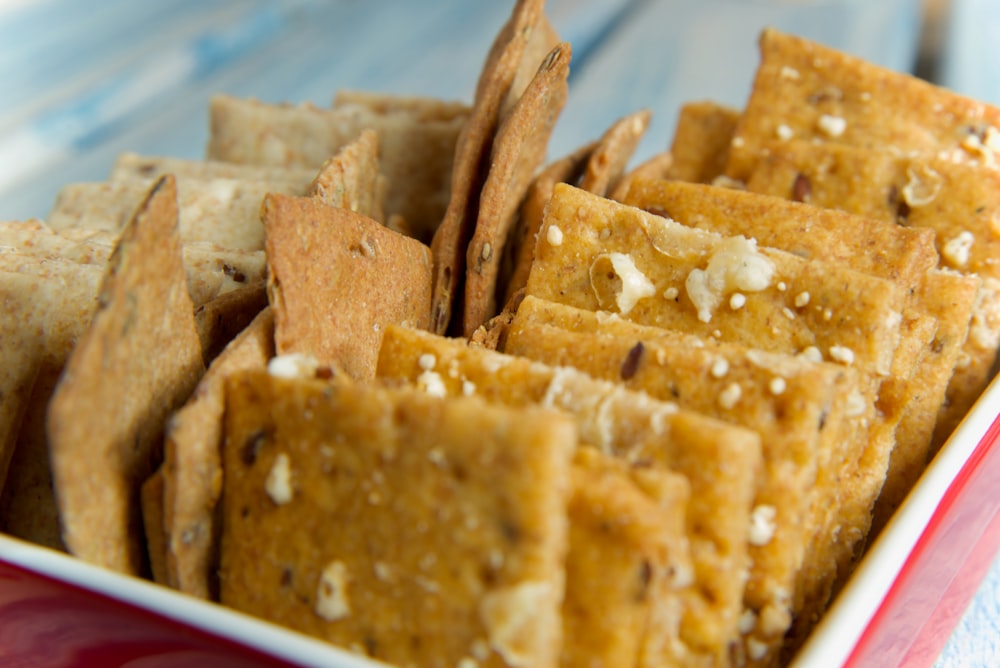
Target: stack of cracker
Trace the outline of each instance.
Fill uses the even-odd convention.
[[[0,529],[128,575],[139,576],[327,640],[349,651],[401,666],[772,666],[789,660],[849,576],[871,535],[887,522],[934,452],[988,381],[1000,333],[992,254],[998,111],[798,39],[767,30],[752,96],[742,112],[707,103],[685,105],[671,150],[627,169],[652,116],[647,109],[628,114],[568,156],[548,160],[548,139],[566,102],[571,49],[550,27],[540,0],[520,0],[489,50],[471,104],[342,90],[328,108],[217,96],[210,108],[211,134],[204,161],[123,154],[105,182],[66,185],[47,219],[0,225],[3,372],[0,376]]]

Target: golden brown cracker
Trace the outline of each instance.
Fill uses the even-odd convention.
[[[686,516],[697,585],[685,594],[681,628],[682,641],[696,654],[716,657],[724,654],[728,643],[735,635],[746,568],[746,529],[761,456],[759,438],[749,431],[627,391],[612,382],[596,380],[572,368],[548,366],[466,344],[460,339],[448,339],[424,332],[394,327],[387,329],[379,359],[379,378],[410,380],[425,391],[448,396],[475,394],[496,402],[518,406],[539,404],[568,412],[576,419],[581,441],[631,462],[654,461],[688,477],[693,496]]]
[[[681,104],[669,154],[673,157],[668,172],[670,178],[695,183],[711,183],[718,177],[724,174],[730,145],[740,117],[740,111],[712,101],[698,101]]]
[[[431,243],[434,267],[430,330],[443,335],[452,325],[452,313],[462,311],[458,301],[461,294],[461,282],[464,278],[466,252],[478,214],[479,196],[485,180],[494,137],[501,122],[503,108],[522,60],[531,30],[542,14],[543,1],[539,0],[518,0],[507,22],[495,37],[478,80],[472,109],[456,143],[451,173],[450,195],[446,209]]]
[[[781,249],[801,257],[839,264],[911,287],[917,285],[925,272],[938,264],[933,235],[929,230],[886,225],[883,221],[832,209],[819,208],[777,197],[713,186],[675,181],[635,179],[622,202],[690,226],[729,236],[740,234],[757,240],[760,245]]]
[[[573,467],[573,492],[569,504],[569,550],[566,562],[566,594],[562,609],[564,637],[561,665],[568,666],[586,665],[592,661],[604,666],[633,665],[639,666],[684,665],[688,658],[679,641],[679,627],[682,611],[677,591],[682,574],[691,572],[685,517],[690,490],[685,478],[662,468],[649,466],[637,469],[587,446],[578,450]]]
[[[0,272],[0,305],[5,316],[0,322],[0,494],[3,489],[12,457],[16,448],[22,420],[27,410],[33,387],[40,368],[43,351],[42,334],[35,328],[30,326],[21,313],[20,296],[11,294],[9,286],[5,286],[7,275]]]
[[[47,423],[52,469],[63,539],[71,552],[85,560],[124,573],[139,574],[144,570],[138,487],[160,462],[164,422],[171,411],[185,400],[204,371],[200,345],[193,317],[194,307],[188,294],[178,229],[176,190],[173,177],[161,177],[124,231],[113,254],[98,297],[98,308],[88,329],[72,351],[48,409]]]
[[[475,397],[444,400],[413,390],[337,386],[317,381],[278,379],[261,372],[242,372],[227,381],[223,551],[221,578],[223,603],[389,663],[457,665],[468,657],[482,666],[524,665],[556,667],[561,646],[561,615],[568,534],[566,509],[570,492],[570,466],[577,435],[570,421],[550,411],[492,406]]]
[[[802,566],[809,534],[822,531],[824,504],[838,504],[836,482],[843,474],[851,446],[839,428],[850,392],[857,391],[841,367],[755,351],[729,343],[703,343],[683,333],[640,326],[617,317],[601,317],[597,314],[526,297],[517,313],[508,336],[509,352],[525,355],[552,364],[573,365],[597,377],[616,380],[684,407],[755,430],[762,438],[764,462],[755,501],[762,528],[772,527],[773,535],[762,535],[750,549],[752,566],[743,602],[759,622],[748,634],[773,648],[791,621],[789,616],[798,568]]]
[[[685,329],[704,338],[713,336],[775,351],[798,353],[815,350],[825,359],[849,363],[882,375],[888,374],[898,340],[902,290],[890,282],[852,270],[768,248],[762,248],[742,237],[727,237],[689,227],[610,200],[600,198],[564,184],[557,184],[547,212],[528,283],[527,294],[590,310],[612,311],[637,323]]]
[[[378,134],[380,153],[380,170],[388,182],[385,205],[386,219],[399,214],[411,227],[418,239],[429,241],[441,219],[448,201],[452,161],[458,136],[466,120],[465,114],[437,120],[410,113],[379,113],[360,104],[345,104],[334,109],[321,109],[311,105],[276,105],[226,96],[216,96],[210,101],[211,128],[206,158],[235,163],[318,169],[341,148],[358,137],[364,129],[372,129]]]
[[[998,129],[1000,125],[1000,108],[969,98],[904,73],[895,72],[803,38],[765,28],[759,40],[761,58],[749,100],[744,108],[731,148],[726,175],[745,181],[763,144],[776,139],[796,139],[819,142],[831,142],[903,153],[924,153],[943,156],[953,161],[983,164],[994,163]]]
[[[660,179],[669,178],[673,157],[668,151],[655,154],[625,173],[612,191],[608,194],[609,198],[618,201],[622,201],[631,186],[632,182],[637,179]]]
[[[140,489],[140,501],[144,535],[146,542],[146,547],[153,581],[162,584],[167,584],[166,557],[166,543],[164,531],[164,477],[162,466],[143,482]]]
[[[218,541],[221,529],[217,517],[217,505],[222,491],[222,449],[225,377],[238,370],[264,368],[274,354],[274,320],[272,310],[267,307],[224,350],[210,366],[189,400],[169,419],[164,444],[163,484],[164,582],[181,591],[201,598],[218,599]]]
[[[261,210],[267,233],[268,295],[275,312],[275,340],[278,353],[299,352],[316,357],[321,363],[335,363],[355,379],[370,378],[374,373],[382,332],[387,325],[397,323],[426,329],[430,312],[431,258],[427,247],[415,240],[398,234],[350,210],[330,207],[314,199],[268,195]]]
[[[378,168],[378,136],[373,130],[367,129],[361,132],[358,138],[343,147],[323,165],[310,185],[309,194],[332,206],[346,208],[383,223],[385,219],[383,202],[387,186],[384,176],[380,175]]]
[[[618,184],[637,146],[648,128],[653,113],[646,108],[627,115],[617,120],[606,130],[589,156],[585,170],[578,184],[580,188],[600,196],[607,196]]]
[[[562,43],[552,50],[538,68],[537,73],[501,124],[493,141],[490,165],[479,199],[478,215],[466,253],[466,271],[462,318],[463,335],[468,336],[496,314],[501,265],[518,209],[537,168],[544,160],[550,134],[566,101],[571,50],[568,44]]]

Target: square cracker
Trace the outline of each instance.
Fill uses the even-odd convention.
[[[793,183],[809,184],[798,188],[798,196],[815,205],[857,212],[892,224],[933,230],[943,266],[982,277],[983,285],[973,311],[970,333],[941,411],[935,441],[939,446],[969,409],[989,381],[1000,340],[1000,273],[993,259],[1000,250],[995,221],[1000,214],[1000,171],[958,163],[932,155],[897,155],[890,152],[843,145],[813,145],[798,141],[773,147],[757,161],[747,186],[753,190],[786,197],[795,196]]]
[[[332,206],[349,209],[382,223],[386,222],[383,209],[387,185],[386,178],[379,173],[378,135],[372,130],[366,128],[357,138],[340,149],[337,154],[325,162],[309,187],[309,194]]]
[[[668,173],[670,178],[695,183],[712,183],[718,177],[724,174],[729,151],[729,146],[740,118],[740,111],[711,101],[684,103],[680,109],[670,150],[673,160]]]
[[[508,336],[508,351],[552,364],[574,366],[596,377],[624,382],[626,386],[676,403],[681,407],[754,430],[761,436],[764,460],[754,506],[774,508],[773,534],[750,545],[751,568],[743,603],[760,621],[748,635],[764,646],[776,647],[790,623],[794,592],[806,571],[813,575],[825,568],[827,581],[835,575],[829,566],[807,560],[810,535],[830,536],[833,529],[831,518],[842,503],[837,481],[845,477],[860,454],[848,423],[871,416],[847,416],[847,403],[857,390],[855,375],[839,366],[761,352],[730,343],[703,342],[680,332],[640,326],[624,320],[526,297],[518,310]],[[726,396],[732,396],[734,384],[741,391],[731,406]]]
[[[881,375],[888,375],[898,341],[904,293],[896,284],[866,274],[769,248],[761,248],[741,236],[728,237],[689,227],[610,200],[594,196],[568,185],[557,184],[548,208],[527,287],[527,294],[588,310],[609,310],[637,323],[684,329],[703,338],[714,336],[769,350],[795,354],[814,348],[826,359],[840,360]],[[809,304],[802,305],[802,294],[809,294]]]
[[[566,561],[566,593],[562,608],[564,636],[561,664],[565,666],[589,665],[592,661],[604,666],[634,665],[639,666],[686,665],[691,659],[679,645],[678,635],[682,611],[678,590],[683,574],[691,572],[685,517],[690,491],[687,479],[663,468],[650,466],[635,467],[588,446],[577,451],[572,472],[573,490],[569,504],[569,550]]]
[[[566,101],[571,51],[568,44],[562,43],[552,50],[539,66],[537,73],[502,122],[493,141],[489,168],[479,198],[478,213],[466,253],[466,271],[462,318],[463,333],[468,336],[496,314],[501,267],[518,210],[536,170],[544,160],[550,134]]]
[[[188,294],[178,229],[175,179],[166,175],[151,188],[148,197],[124,231],[111,257],[98,297],[98,307],[90,326],[72,351],[48,409],[46,420],[54,484],[63,538],[70,552],[85,560],[123,573],[141,574],[146,566],[143,551],[139,497],[140,485],[160,463],[164,422],[169,414],[187,398],[204,371],[200,343],[194,323],[194,307]]]
[[[170,419],[167,425],[164,446],[164,463],[161,469],[162,482],[164,582],[181,591],[201,598],[218,599],[217,571],[220,527],[217,516],[217,506],[222,490],[222,444],[225,377],[238,370],[265,368],[274,353],[274,320],[271,308],[262,311],[243,332],[232,341],[212,363],[188,401]]]
[[[746,569],[746,530],[760,462],[760,439],[752,432],[621,388],[616,384],[592,378],[572,368],[551,366],[465,344],[462,339],[448,339],[428,333],[394,327],[387,329],[379,359],[379,378],[408,380],[425,390],[456,397],[471,393],[499,403],[517,406],[538,404],[568,412],[576,421],[581,441],[632,463],[655,462],[686,476],[692,491],[686,521],[694,568],[694,584],[684,592],[680,637],[692,656],[723,657],[730,640],[735,636]]]
[[[206,157],[211,160],[281,167],[308,167],[317,170],[347,144],[359,137],[364,129],[376,131],[380,150],[380,169],[388,184],[385,205],[386,217],[400,215],[410,226],[417,238],[428,242],[441,220],[448,201],[453,159],[457,139],[467,117],[464,113],[437,120],[406,112],[379,113],[362,105],[345,104],[334,109],[321,109],[311,105],[267,104],[254,100],[219,95],[212,99],[210,108],[211,128]]]
[[[577,440],[571,421],[549,410],[493,406],[476,397],[443,400],[412,389],[385,389],[371,385],[343,386],[312,380],[275,378],[264,372],[242,372],[229,377],[226,389],[221,602],[395,665],[458,665],[468,657],[485,667],[512,665],[557,667],[562,635],[560,609],[564,591],[571,461]]]
[[[819,142],[832,142],[902,153],[923,153],[942,156],[956,162],[995,163],[995,146],[1000,124],[1000,108],[969,98],[904,73],[892,71],[803,38],[785,34],[773,29],[764,29],[759,40],[761,59],[754,80],[751,94],[742,114],[731,147],[726,173],[730,177],[745,181],[764,145],[776,139],[791,138]]]
[[[298,352],[314,356],[322,363],[334,363],[356,379],[373,377],[383,328],[394,323],[426,329],[430,312],[431,260],[429,249],[418,241],[399,234],[351,210],[332,207],[315,199],[270,195],[264,201],[261,214],[267,231],[268,295],[274,308],[276,349],[279,354]]]

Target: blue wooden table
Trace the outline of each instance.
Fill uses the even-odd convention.
[[[469,101],[490,41],[509,13],[509,3],[483,0],[339,0],[237,0],[172,0],[165,2],[42,0],[0,2],[0,219],[44,217],[62,184],[105,179],[115,157],[123,151],[200,158],[208,136],[208,99],[216,93],[328,105],[336,89],[351,88],[408,93]],[[550,155],[559,156],[599,136],[614,119],[643,107],[654,111],[653,123],[635,157],[636,162],[669,146],[679,104],[693,99],[712,99],[739,107],[746,98],[756,63],[756,35],[765,24],[816,39],[898,70],[914,69],[923,27],[933,27],[922,62],[939,84],[1000,104],[1000,66],[990,49],[1000,35],[1000,4],[993,0],[954,0],[950,3],[934,2],[936,22],[923,24],[920,0],[828,0],[812,2],[745,0],[552,0],[546,8],[554,27],[573,47],[569,101],[550,144]],[[938,660],[939,667],[1000,665],[1000,566],[996,562]]]

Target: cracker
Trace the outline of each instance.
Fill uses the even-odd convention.
[[[196,325],[206,365],[210,364],[222,351],[268,304],[265,282],[259,281],[220,295],[197,307],[194,313]]]
[[[143,482],[140,491],[140,501],[144,535],[146,540],[146,545],[153,581],[162,584],[167,584],[166,557],[166,543],[164,529],[164,477],[162,466]]]
[[[412,390],[337,386],[317,381],[278,379],[261,372],[242,372],[227,381],[224,511],[221,582],[222,603],[387,662],[401,665],[456,664],[473,656],[481,666],[521,665],[556,666],[561,645],[561,607],[568,540],[567,504],[571,489],[570,466],[577,435],[570,421],[550,411],[492,406],[475,397],[443,400]]]
[[[383,223],[385,219],[383,208],[387,185],[386,180],[378,171],[378,135],[372,130],[363,130],[357,139],[344,146],[338,153],[324,164],[310,186],[309,194],[332,206],[346,208]]]
[[[935,441],[940,445],[970,408],[990,379],[1000,336],[1000,274],[991,258],[1000,251],[993,220],[1000,210],[1000,177],[995,170],[955,163],[933,155],[896,155],[886,152],[839,145],[815,146],[797,142],[771,149],[769,155],[758,160],[747,186],[752,189],[788,197],[796,182],[809,184],[799,188],[800,195],[816,206],[839,208],[862,213],[886,222],[933,230],[943,266],[983,277],[983,284],[973,315],[973,323],[961,360],[941,413]]]
[[[477,218],[466,252],[466,275],[462,317],[463,332],[467,337],[497,313],[497,294],[500,277],[500,261],[504,256],[517,212],[536,170],[544,159],[550,134],[565,103],[568,92],[567,83],[571,50],[568,44],[562,43],[551,51],[539,67],[536,75],[501,123],[492,144],[490,166],[480,195]]]
[[[108,181],[139,179],[154,179],[169,173],[173,174],[183,180],[187,178],[208,181],[219,179],[229,179],[241,181],[276,182],[299,184],[304,190],[316,175],[315,168],[294,168],[261,166],[209,160],[195,160],[164,156],[147,156],[132,152],[125,152],[118,155],[108,175]]]
[[[194,307],[188,294],[178,232],[176,192],[173,178],[167,175],[156,183],[123,234],[110,261],[98,298],[98,307],[90,326],[73,350],[49,406],[46,423],[63,540],[71,552],[82,559],[123,573],[140,574],[144,568],[138,488],[160,462],[163,426],[167,416],[186,399],[204,370],[193,314]]]
[[[471,393],[496,402],[517,406],[539,404],[569,412],[577,422],[581,441],[631,462],[653,461],[687,476],[692,492],[686,524],[691,545],[696,587],[684,594],[684,611],[681,626],[681,638],[694,654],[718,657],[726,652],[727,643],[735,636],[746,566],[746,529],[760,461],[760,441],[752,432],[650,399],[643,394],[627,392],[611,382],[597,381],[574,369],[536,364],[526,359],[467,345],[460,339],[445,339],[429,333],[395,327],[387,329],[379,359],[378,375],[382,378],[408,380],[426,391],[455,396]]]
[[[101,267],[28,256],[2,255],[3,260],[17,260],[14,273],[6,268],[0,271],[0,288],[7,318],[21,331],[32,337],[41,349],[31,393],[24,408],[0,503],[0,530],[31,542],[60,550],[65,549],[60,535],[45,426],[46,410],[67,358],[79,337],[86,331],[96,307],[103,271]]]
[[[775,508],[774,534],[750,546],[751,568],[743,603],[760,621],[749,635],[759,643],[773,648],[790,624],[791,595],[804,579],[796,576],[801,566],[811,574],[822,571],[819,564],[804,562],[810,535],[829,536],[833,530],[828,513],[840,505],[838,483],[858,455],[847,422],[863,416],[848,416],[846,404],[857,390],[857,380],[838,366],[761,352],[728,343],[705,343],[679,332],[639,326],[627,321],[526,297],[518,310],[508,336],[508,351],[553,364],[572,365],[598,378],[622,381],[626,386],[756,431],[762,439],[764,462],[754,506]],[[739,397],[732,400],[734,383],[740,390]],[[833,578],[826,566],[826,579]]]
[[[929,230],[887,225],[883,221],[832,209],[822,209],[778,197],[714,186],[673,181],[636,179],[621,202],[693,227],[729,236],[738,235],[756,239],[760,245],[784,250],[804,258],[833,263],[896,282],[907,288],[916,286],[927,271],[937,265],[938,257],[934,245],[934,235]]]
[[[115,238],[111,233],[99,231],[78,234],[76,238],[70,238],[61,234],[43,221],[37,220],[0,222],[0,246],[8,247],[9,252],[0,253],[0,260],[5,268],[13,270],[12,262],[19,258],[30,257],[83,264],[104,265],[111,253]]]
[[[431,330],[444,334],[452,324],[452,312],[462,312],[456,303],[461,293],[461,282],[464,277],[466,252],[478,214],[479,195],[487,173],[487,161],[491,153],[493,140],[501,122],[503,107],[519,70],[530,34],[542,15],[543,0],[518,0],[507,22],[495,37],[478,80],[472,109],[455,146],[448,203],[431,243],[434,265],[431,317]]]
[[[355,379],[370,378],[374,373],[382,332],[388,324],[398,323],[426,329],[430,311],[431,257],[426,245],[394,232],[370,219],[346,209],[330,207],[314,199],[268,195],[261,210],[267,232],[268,290],[270,302],[275,310],[275,340],[278,353],[299,352],[316,357],[321,363],[335,363]]]
[[[996,162],[993,147],[1000,123],[1000,108],[969,98],[904,73],[895,72],[803,38],[791,36],[772,29],[764,29],[759,40],[761,58],[749,100],[741,116],[727,166],[727,176],[745,181],[763,145],[775,139],[792,138],[808,141],[841,143],[872,149],[889,149],[896,153],[927,153],[954,161],[984,164]]]
[[[466,118],[471,110],[465,102],[443,100],[436,98],[412,95],[403,95],[389,92],[349,89],[341,89],[335,92],[332,107],[336,109],[340,108],[363,107],[378,115],[399,114],[411,116],[422,121],[449,121]]]
[[[263,248],[264,231],[259,218],[260,203],[267,192],[279,192],[292,195],[305,195],[308,184],[290,182],[240,181],[229,179],[202,180],[182,177],[178,179],[178,199],[180,211],[180,232],[183,242],[209,242],[228,249],[259,250]],[[61,230],[72,227],[109,231],[117,234],[127,223],[144,198],[152,182],[148,179],[130,179],[109,182],[69,184],[60,189],[47,220],[54,229]]]
[[[727,237],[687,227],[637,209],[588,194],[571,186],[557,183],[548,208],[536,252],[527,287],[527,294],[588,310],[609,310],[638,323],[685,329],[704,338],[713,336],[773,351],[796,353],[815,348],[825,359],[838,359],[882,375],[888,374],[898,339],[904,293],[890,282],[855,271],[768,248],[761,248],[741,237]],[[554,241],[548,239],[549,227],[558,229]],[[803,306],[799,295],[810,294],[809,304]]]
[[[453,157],[458,136],[467,118],[465,114],[437,120],[410,113],[378,113],[359,104],[345,104],[333,109],[320,109],[312,105],[277,105],[225,96],[215,96],[211,102],[211,129],[207,152],[208,159],[248,164],[318,169],[339,150],[359,136],[364,129],[372,129],[377,133],[380,152],[380,170],[388,184],[385,206],[387,220],[397,214],[407,221],[417,238],[428,242],[442,218],[448,201]]]
[[[274,318],[270,308],[261,312],[246,329],[229,344],[208,369],[190,399],[169,420],[165,434],[163,476],[164,581],[176,589],[201,598],[217,599],[218,544],[220,528],[216,515],[224,475],[221,459],[225,378],[238,370],[264,368],[274,353]]]
[[[632,155],[648,128],[653,113],[646,108],[624,116],[613,123],[601,137],[588,159],[587,165],[579,183],[580,188],[600,196],[607,196],[618,184]]]
[[[631,186],[632,181],[636,179],[657,179],[668,178],[673,161],[672,155],[668,151],[655,154],[625,173],[614,188],[607,196],[611,199],[621,201]]]
[[[10,287],[5,285],[0,290],[0,305],[6,317],[0,321],[0,494],[3,489],[17,442],[22,420],[27,410],[33,387],[40,368],[43,349],[40,332],[25,322],[20,311],[19,297],[10,293]],[[0,273],[0,282],[5,283],[6,274]]]
[[[690,490],[686,478],[658,467],[635,468],[586,446],[578,451],[573,466],[573,492],[569,504],[569,550],[566,562],[566,594],[562,609],[565,640],[561,660],[562,665],[648,666],[684,665],[687,655],[679,646],[679,627],[682,611],[676,589],[680,574],[691,572],[685,516]]]
[[[548,203],[555,183],[577,183],[585,168],[590,155],[596,146],[596,142],[582,146],[570,154],[552,162],[540,171],[531,182],[520,208],[511,246],[512,263],[513,267],[507,281],[504,303],[509,302],[514,295],[525,287],[533,258],[537,235],[542,225],[544,210]]]
[[[669,173],[670,178],[695,183],[711,183],[725,172],[729,148],[741,114],[738,110],[711,101],[687,102],[680,108],[673,138],[669,153],[672,157]]]

